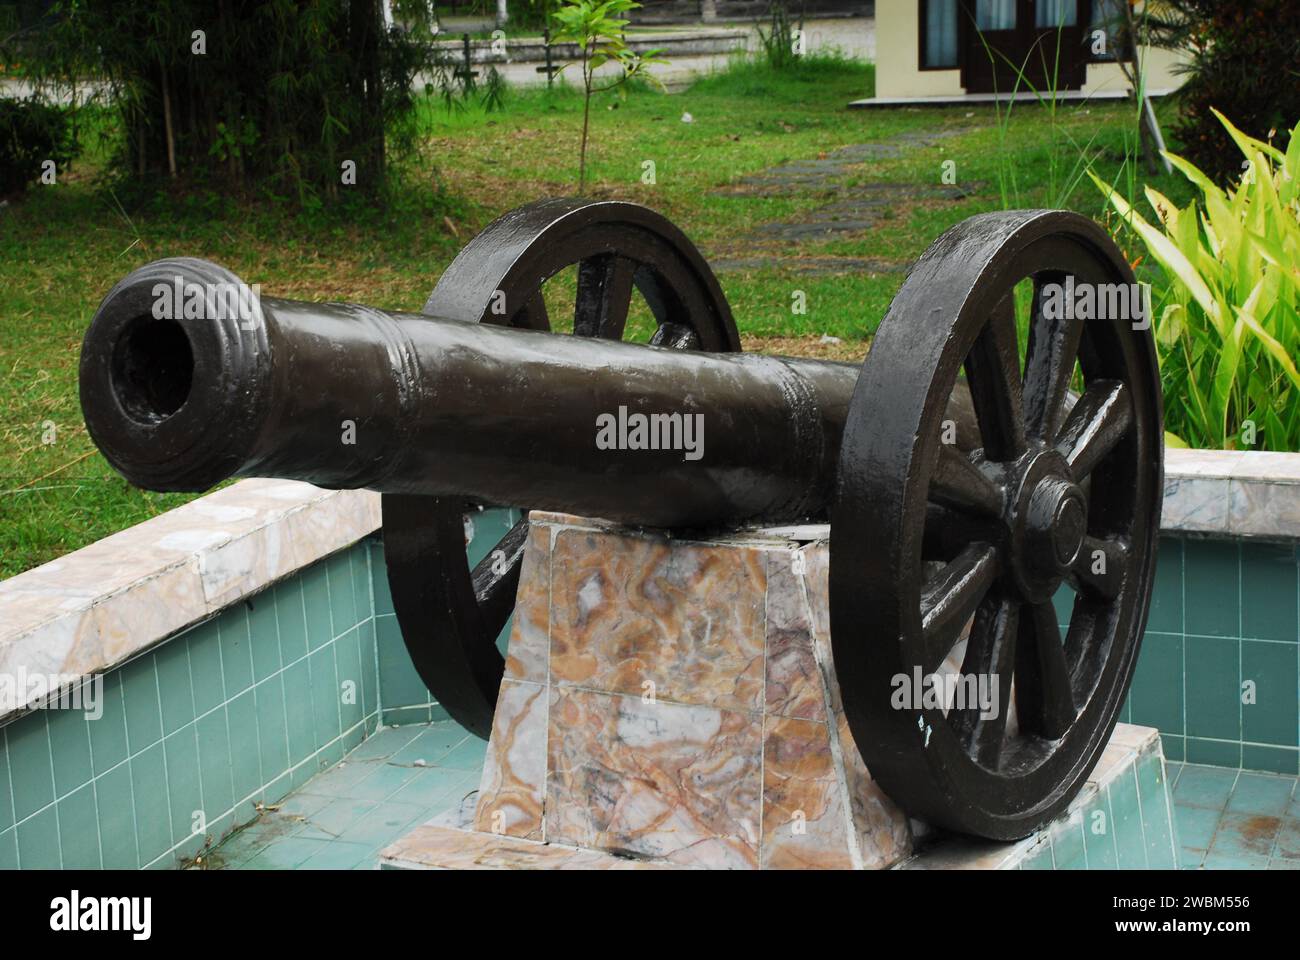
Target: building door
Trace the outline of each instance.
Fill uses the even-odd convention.
[[[1084,84],[1086,70],[1084,18],[1088,0],[959,0],[963,32],[962,86],[970,93],[1009,93],[1014,91],[1079,89]]]

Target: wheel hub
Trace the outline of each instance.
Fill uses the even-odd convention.
[[[1087,501],[1078,485],[1074,482],[1064,458],[1054,450],[1044,448],[1028,453],[1018,465],[1019,480],[1012,483],[1016,493],[1010,500],[1007,519],[1010,532],[1008,572],[1015,589],[1026,601],[1035,603],[1050,600],[1082,551],[1087,529]]]

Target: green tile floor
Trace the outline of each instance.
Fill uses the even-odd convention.
[[[416,826],[453,807],[477,789],[487,743],[468,734],[455,722],[447,720],[381,729],[346,756],[343,762],[316,776],[215,848],[205,866],[217,869],[373,869],[380,850]]]
[[[1173,786],[1174,810],[1181,850],[1180,859],[1183,869],[1300,869],[1300,795],[1297,791],[1297,778],[1221,767],[1168,762],[1167,771]]]
[[[421,823],[458,806],[477,789],[486,745],[447,719],[431,723],[382,729],[346,756],[344,762],[316,776],[214,850],[206,867],[218,869],[374,869],[380,850]],[[1300,794],[1295,777],[1168,761],[1182,869],[1300,869]]]

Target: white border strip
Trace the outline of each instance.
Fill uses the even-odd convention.
[[[1165,484],[1162,523],[1163,531],[1209,534],[1221,537],[1300,540],[1300,454],[1288,453],[1168,449],[1166,453]]]
[[[370,534],[380,526],[379,496],[369,491],[326,491],[302,482],[257,479],[246,480],[196,500],[0,583],[0,674],[91,675],[109,670],[172,634]],[[37,704],[24,701],[12,713]]]

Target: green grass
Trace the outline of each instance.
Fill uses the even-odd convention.
[[[34,187],[23,201],[0,211],[0,577],[20,572],[189,499],[132,490],[95,453],[80,418],[76,375],[81,336],[101,297],[126,273],[152,259],[185,254],[215,259],[274,296],[361,301],[392,309],[417,309],[460,246],[499,212],[539,197],[572,193],[576,185],[581,98],[563,85],[553,90],[511,91],[504,110],[488,114],[473,104],[450,114],[436,101],[422,110],[423,146],[404,173],[408,184],[399,209],[293,213],[280,205],[240,201],[209,190],[133,203],[99,183],[105,155],[100,146],[55,187]],[[1005,172],[1015,170],[1019,194],[1004,201],[1031,207],[1059,198],[1050,170],[1073,162],[1078,144],[1092,141],[1103,177],[1118,176],[1130,111],[1121,105],[1062,109],[1050,124],[1040,109],[1018,106],[1004,132],[991,109],[846,110],[844,104],[872,92],[872,67],[829,58],[810,59],[785,76],[746,62],[671,96],[642,86],[597,98],[590,151],[592,194],[644,202],[678,223],[708,256],[747,255],[747,233],[769,221],[796,218],[828,202],[827,195],[741,196],[730,186],[740,177],[785,162],[813,158],[843,145],[887,139],[905,131],[957,130],[958,136],[854,169],[845,182],[939,183],[942,160],[955,159],[959,184],[976,185],[966,200],[900,201],[869,234],[800,245],[791,255],[869,257],[906,265],[943,230],[969,214],[1002,207]],[[901,275],[811,277],[774,267],[720,277],[744,335],[868,338],[902,280]],[[1078,190],[1064,202],[1093,216],[1103,207],[1096,190]],[[1186,186],[1162,177],[1149,181],[1181,203]],[[561,275],[547,294],[558,305],[573,279]],[[792,291],[807,293],[808,314],[791,315]],[[646,160],[655,162],[656,184],[640,182]],[[55,424],[55,443],[42,443],[47,421]]]

